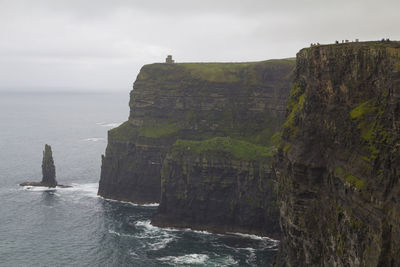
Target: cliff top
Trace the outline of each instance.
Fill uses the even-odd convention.
[[[346,43],[330,44],[323,44],[313,45],[310,47],[304,48],[299,51],[310,50],[318,48],[327,48],[325,47],[332,48],[336,48],[334,47],[341,48],[363,48],[367,47],[374,48],[400,48],[400,41],[367,41],[363,42],[350,42]]]
[[[178,79],[183,76],[213,82],[228,82],[232,83],[241,81],[245,72],[264,68],[269,68],[278,69],[289,66],[294,67],[296,60],[295,58],[289,58],[285,59],[277,59],[255,62],[234,62],[220,63],[216,62],[204,63],[176,63],[172,64],[158,63],[148,64],[143,66],[136,80],[142,80],[153,79],[158,76],[158,77],[162,76],[163,78]],[[176,75],[172,75],[172,73],[176,73]]]

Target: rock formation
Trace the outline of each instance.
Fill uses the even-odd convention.
[[[164,226],[205,230],[216,232],[243,232],[279,238],[280,230],[278,222],[279,210],[276,201],[275,185],[273,181],[271,167],[272,151],[270,147],[259,146],[245,141],[241,141],[226,137],[219,137],[208,140],[202,141],[186,141],[180,140],[175,143],[165,158],[162,169],[162,195],[160,205],[152,220],[152,224],[163,227]]]
[[[154,64],[143,66],[131,92],[129,120],[117,128],[109,131],[106,153],[102,160],[102,166],[99,193],[103,197],[140,203],[160,202],[161,192],[161,178],[160,173],[163,161],[168,150],[177,139],[194,140],[203,140],[215,137],[232,137],[265,146],[270,146],[271,137],[279,128],[284,119],[286,101],[292,77],[295,61],[291,59],[249,63],[200,63]]]
[[[37,186],[52,187],[56,187],[57,185],[55,168],[54,161],[52,156],[52,152],[51,147],[50,145],[45,144],[45,150],[43,151],[42,168],[42,181],[40,182],[26,182],[19,184],[22,186]],[[69,187],[67,186],[60,185],[58,186],[65,187]]]
[[[55,168],[54,161],[52,155],[52,151],[50,146],[46,144],[45,146],[45,150],[43,151],[42,170],[42,175],[43,175],[41,183],[50,187],[56,187],[57,185]]]
[[[290,93],[287,117],[283,127],[280,144],[275,160],[283,237],[278,265],[285,266],[400,266],[400,187],[399,183],[400,167],[400,42],[383,43],[369,42],[322,46],[303,49],[298,53],[295,80]]]

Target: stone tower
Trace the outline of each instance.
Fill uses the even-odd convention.
[[[55,168],[54,161],[52,155],[52,151],[50,146],[46,144],[45,146],[45,150],[43,152],[42,169],[42,173],[43,177],[41,183],[49,187],[56,187],[57,185]]]
[[[165,62],[167,64],[172,64],[176,62],[172,59],[172,55],[168,55]]]

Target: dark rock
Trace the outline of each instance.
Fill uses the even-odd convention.
[[[41,186],[46,187],[48,186],[41,183],[43,182],[23,182],[25,183],[21,183],[20,186]]]
[[[279,185],[278,190],[283,238],[280,249],[279,266],[400,266],[400,187],[399,183],[400,165],[400,42],[383,43],[371,42],[312,47],[300,51],[297,56],[296,77],[290,94],[287,117],[283,127],[280,145],[275,160],[276,177]]]
[[[48,186],[49,187],[57,187],[56,174],[54,162],[52,155],[52,151],[50,146],[46,144],[45,146],[45,150],[43,151],[42,170],[42,175],[43,175],[41,183]]]
[[[187,228],[217,232],[240,232],[267,236],[279,239],[280,231],[278,221],[279,211],[276,200],[275,186],[270,165],[272,157],[272,149],[224,137],[219,137],[210,140],[202,141],[177,141],[165,158],[162,169],[162,190],[161,203],[152,220],[153,225],[164,227]]]

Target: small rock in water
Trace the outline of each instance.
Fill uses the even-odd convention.
[[[57,186],[63,188],[68,188],[73,186],[61,185],[59,185],[56,180],[56,174],[54,160],[53,161],[51,146],[46,144],[45,145],[45,150],[43,151],[42,170],[42,181],[40,182],[25,182],[20,184],[20,186],[39,186],[55,188]]]

